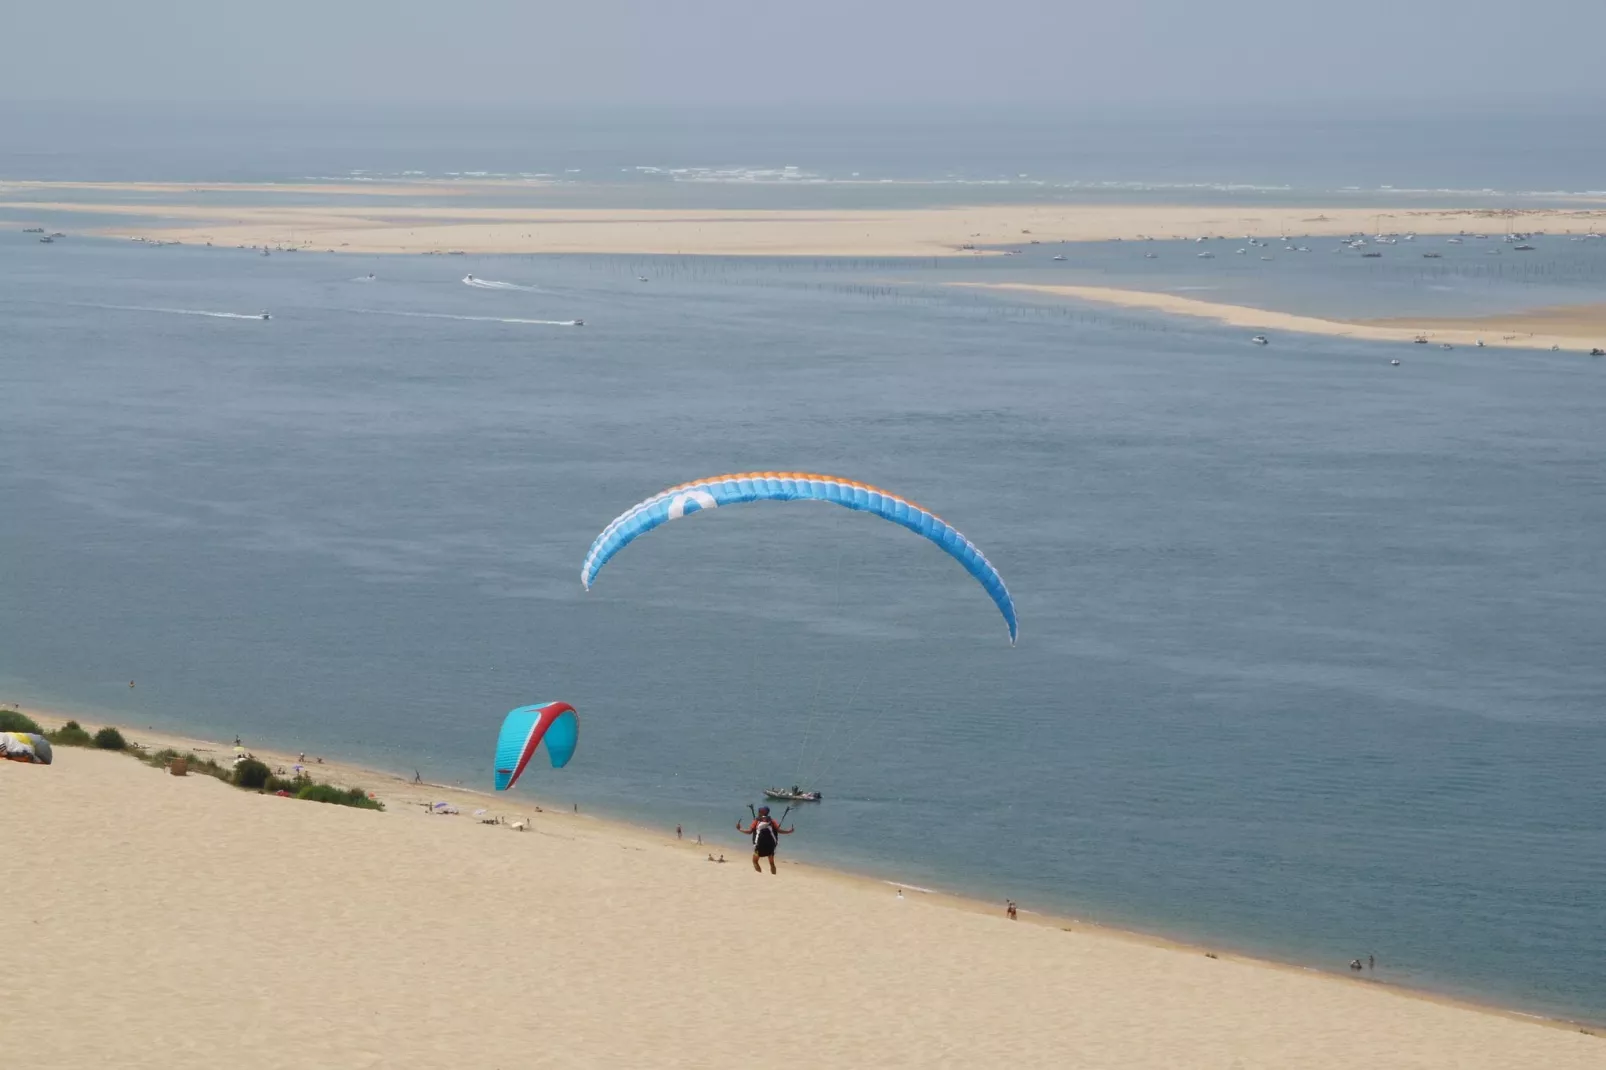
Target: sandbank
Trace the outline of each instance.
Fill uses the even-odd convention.
[[[1013,283],[955,283],[951,285],[991,290],[1046,294],[1125,308],[1133,308],[1206,319],[1234,327],[1354,338],[1361,340],[1410,343],[1425,337],[1430,343],[1473,347],[1481,340],[1486,346],[1507,348],[1583,350],[1606,345],[1606,304],[1563,306],[1486,317],[1444,318],[1401,318],[1348,322],[1204,300],[1169,293],[1096,286]]]
[[[0,1004],[13,1010],[3,1050],[22,1067],[242,1067],[749,1066],[756,1062],[836,1066],[975,1066],[1152,1068],[1421,1067],[1585,1069],[1603,1065],[1606,1042],[1577,1028],[1433,999],[1379,985],[1143,939],[1064,921],[1009,922],[1001,912],[788,863],[778,877],[706,861],[707,850],[662,834],[517,803],[531,818],[527,833],[461,816],[428,816],[405,796],[442,797],[379,773],[384,813],[244,793],[205,776],[175,777],[119,754],[60,747],[50,767],[0,763],[0,798],[10,831],[0,870],[10,913]],[[333,778],[375,775],[327,762],[315,772]],[[159,746],[172,738],[130,728],[129,738]]]
[[[337,187],[330,204],[296,205],[274,203],[289,187],[229,187],[237,198],[261,203],[175,203],[51,198],[54,193],[86,192],[90,187],[0,185],[0,207],[9,211],[83,215],[93,235],[244,247],[271,247],[372,254],[446,253],[509,254],[555,253],[853,257],[982,256],[1031,243],[1212,237],[1339,235],[1380,230],[1429,234],[1508,230],[1585,233],[1606,227],[1606,209],[1582,200],[1577,208],[1516,210],[1457,208],[1045,204],[896,209],[780,210],[581,208],[554,207],[540,186],[521,188],[529,203],[518,205],[404,204],[406,187]],[[351,203],[348,194],[385,191],[395,196],[381,205]],[[430,199],[445,192],[472,197],[475,186],[424,186]],[[97,223],[92,216],[129,217],[137,222]]]

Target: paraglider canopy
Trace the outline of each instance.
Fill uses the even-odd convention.
[[[894,493],[861,482],[818,473],[786,472],[747,472],[715,476],[671,487],[641,502],[614,519],[594,540],[580,570],[582,582],[588,590],[605,564],[634,539],[670,521],[728,505],[764,501],[821,501],[881,517],[931,541],[955,560],[983,587],[1005,620],[1012,645],[1019,635],[1015,606],[999,572],[973,543],[936,514]]]
[[[565,767],[573,755],[578,742],[578,716],[574,708],[565,702],[555,701],[519,707],[507,713],[501,728],[495,754],[495,790],[507,790],[516,783],[536,751],[544,741],[553,769]]]
[[[25,732],[0,732],[0,759],[37,764],[51,764],[53,759],[52,745],[43,735]]]

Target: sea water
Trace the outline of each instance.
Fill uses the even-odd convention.
[[[728,852],[741,850],[732,826],[767,784],[821,788],[827,802],[797,812],[791,856],[1329,967],[1375,953],[1379,977],[1584,1018],[1606,1018],[1606,788],[1606,554],[1606,365],[1575,353],[1424,349],[1285,335],[1256,348],[1239,331],[1127,311],[1019,300],[944,284],[1004,279],[1130,282],[1151,266],[1101,245],[1057,264],[1042,250],[982,264],[577,257],[363,258],[65,240],[46,247],[10,229],[0,250],[0,700],[49,702],[115,719],[342,756],[484,788],[499,717],[514,705],[561,697],[581,710],[583,739],[569,769],[533,768],[514,795],[698,832]],[[824,470],[893,488],[954,522],[1000,567],[1020,608],[1019,646],[978,586],[934,546],[877,519],[818,504],[756,505],[687,518],[629,546],[585,593],[578,569],[593,535],[631,503],[680,480],[741,469]],[[1293,289],[1387,314],[1402,286],[1368,289],[1332,256]],[[1160,243],[1170,287],[1219,284],[1225,269],[1182,244]]]

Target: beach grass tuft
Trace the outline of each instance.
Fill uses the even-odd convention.
[[[311,783],[301,788],[294,796],[298,799],[369,809],[384,810],[383,803],[370,797],[360,788],[341,789],[329,784]]]
[[[232,771],[210,758],[203,758],[193,752],[183,752],[170,748],[165,748],[159,751],[142,753],[141,757],[146,763],[159,768],[167,768],[175,759],[182,758],[186,760],[189,772],[209,775],[221,780],[232,781]]]
[[[45,735],[44,730],[28,716],[17,711],[0,709],[0,731],[7,732],[23,732],[41,735]]]

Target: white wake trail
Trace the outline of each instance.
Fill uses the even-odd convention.
[[[525,285],[502,281],[481,279],[468,275],[461,280],[464,284],[476,288],[492,290],[531,292],[541,292],[539,287]]]
[[[345,310],[357,314],[450,320],[455,321],[570,327],[584,326],[584,322],[578,319],[564,320],[479,316],[409,311],[361,309]]]
[[[264,320],[269,318],[266,313],[246,314],[216,311],[144,306],[98,305],[85,305],[79,307],[86,307],[110,310],[210,317],[215,318],[246,320]]]

